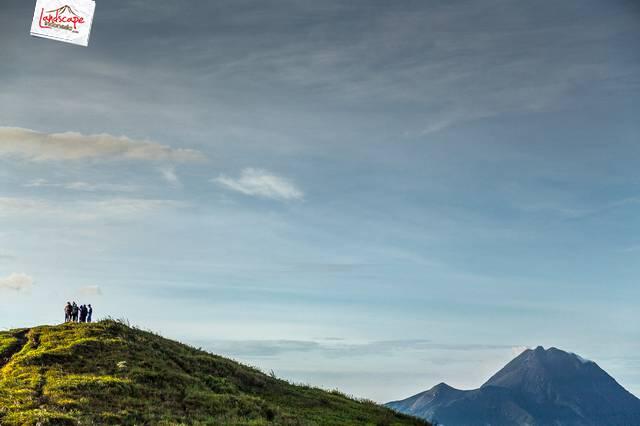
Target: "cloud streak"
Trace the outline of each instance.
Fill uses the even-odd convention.
[[[178,149],[150,141],[137,141],[124,136],[117,137],[107,134],[84,135],[77,132],[51,133],[44,133],[24,128],[8,127],[0,127],[0,156],[17,158],[36,162],[57,161],[70,161],[108,159],[113,160],[132,160],[156,162],[190,162],[205,161],[205,157],[200,151],[189,149]]]
[[[100,286],[96,285],[89,285],[79,289],[79,293],[83,296],[101,296],[102,294],[102,290]]]
[[[289,200],[299,200],[303,199],[304,195],[303,191],[297,187],[294,183],[287,179],[273,174],[265,170],[252,168],[244,168],[238,178],[233,178],[223,175],[211,180],[215,183],[227,189],[250,196],[284,201]]]
[[[185,207],[186,203],[174,200],[127,198],[112,198],[100,200],[65,202],[56,202],[45,199],[34,198],[0,197],[0,217],[54,217],[72,220],[90,221],[103,218],[116,219],[136,218],[157,211]]]
[[[33,188],[60,188],[68,190],[86,192],[135,192],[138,188],[132,185],[128,185],[104,183],[91,183],[79,181],[60,183],[50,182],[44,179],[37,179],[24,185],[24,187]]]
[[[207,342],[203,341],[194,342],[220,352],[241,357],[270,357],[286,353],[315,352],[323,353],[323,357],[332,358],[358,357],[376,355],[388,356],[394,353],[403,352],[452,351],[472,352],[476,351],[511,350],[515,347],[511,345],[481,344],[457,344],[439,343],[421,339],[407,339],[376,341],[356,343],[344,342],[340,340],[328,340],[323,341],[277,340],[231,340]]]

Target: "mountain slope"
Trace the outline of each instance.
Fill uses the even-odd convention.
[[[387,425],[427,425],[422,421],[399,414],[370,402],[358,402],[336,392],[328,392],[305,386],[295,386],[230,360],[111,321],[90,324],[66,324],[52,327],[46,326],[0,333],[0,425],[52,425],[109,424],[129,425],[224,424],[333,425],[354,424]]]
[[[576,355],[553,348],[546,350],[540,347],[533,350],[527,350],[510,362],[478,389],[467,391],[458,390],[443,384],[401,401],[389,402],[387,406],[401,412],[440,422],[447,426],[489,425],[494,426],[528,425],[577,426],[627,426],[640,425],[640,400],[628,392],[594,362],[585,360]]]

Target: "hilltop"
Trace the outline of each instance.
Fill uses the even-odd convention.
[[[250,367],[115,321],[110,320],[89,324],[66,324],[0,332],[0,425],[83,425],[87,424],[148,425],[387,425],[429,425],[423,421],[395,412],[369,401],[357,401],[336,391],[330,392],[307,386],[294,385]]]
[[[386,405],[401,412],[440,422],[448,426],[470,426],[474,425],[511,426],[525,425],[536,426],[623,426],[640,425],[640,400],[627,391],[595,363],[556,348],[538,348],[525,351],[505,366],[477,390],[459,390],[442,383],[428,390],[401,401],[390,402]]]

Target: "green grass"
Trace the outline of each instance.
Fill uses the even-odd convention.
[[[297,386],[236,362],[109,320],[91,324],[68,324],[0,332],[0,425],[21,425],[320,425],[428,425],[423,421],[395,413],[372,402],[354,400],[336,391],[329,392],[307,386]]]

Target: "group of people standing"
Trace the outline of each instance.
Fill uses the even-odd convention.
[[[92,317],[93,309],[91,304],[78,306],[75,301],[72,303],[68,301],[64,308],[65,316],[65,322],[92,322]]]

